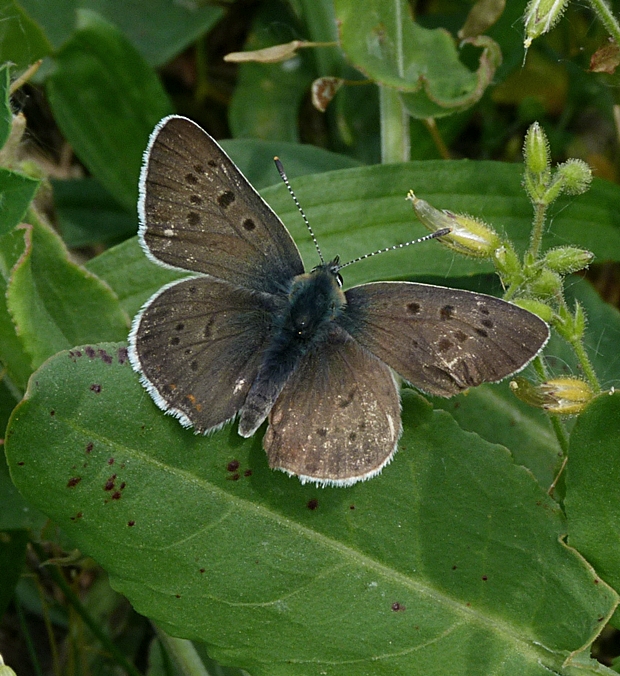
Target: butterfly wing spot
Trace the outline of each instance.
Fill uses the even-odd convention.
[[[355,397],[357,388],[353,388],[348,394],[345,398],[340,398],[340,401],[338,403],[339,408],[345,408],[349,406],[353,401]]]
[[[487,338],[488,336],[488,332],[483,329],[477,327],[473,330],[480,336],[484,338]]]
[[[235,200],[235,196],[233,192],[229,190],[226,190],[218,195],[216,199],[219,206],[223,209],[227,209]]]
[[[208,166],[212,168],[217,168],[218,165],[216,161],[212,159],[211,159],[207,161]]]
[[[199,365],[197,361],[196,360],[192,360],[194,361],[190,362],[190,367],[191,371],[196,372],[198,371]]]
[[[190,226],[197,226],[200,222],[201,221],[200,216],[197,212],[193,211],[187,213],[187,221]]]
[[[182,331],[185,327],[185,326],[183,322],[180,322],[176,324],[175,329],[177,332]]]
[[[174,346],[179,345],[180,341],[180,340],[179,336],[172,336],[169,341],[170,345]]]
[[[189,401],[193,408],[198,412],[202,411],[202,406],[199,402],[198,404],[196,397],[192,394],[188,394],[185,398]]]
[[[482,304],[478,303],[479,311],[483,314],[488,316],[490,313],[490,312],[486,306]]]
[[[460,343],[462,343],[468,340],[469,336],[460,330],[458,330],[453,334],[456,340]]]
[[[195,185],[198,183],[198,179],[194,174],[190,172],[185,175],[185,179],[187,183],[191,185]]]
[[[255,230],[256,226],[255,222],[250,218],[246,218],[242,223],[242,227],[247,231],[250,232],[254,230]]]
[[[481,324],[487,328],[491,329],[494,325],[492,320],[488,319],[483,319],[481,322]]]
[[[411,302],[406,304],[406,309],[409,314],[417,314],[420,312],[421,308],[420,304],[416,302]]]
[[[205,171],[204,166],[200,164],[195,164],[193,168],[198,173],[204,173]]]
[[[189,200],[192,204],[199,205],[203,203],[203,201],[202,197],[196,194],[194,194],[189,197]]]
[[[440,313],[440,319],[444,321],[452,319],[454,316],[454,306],[450,305],[446,305],[441,308]]]
[[[326,437],[328,432],[328,430],[327,429],[323,427],[324,428],[318,428],[316,431],[317,435],[321,437]]]
[[[439,340],[438,347],[438,349],[440,353],[448,351],[454,344],[448,338],[444,337]]]

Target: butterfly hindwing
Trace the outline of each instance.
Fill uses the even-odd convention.
[[[164,288],[149,300],[135,320],[130,337],[130,357],[133,365],[142,375],[143,382],[160,408],[179,417],[183,424],[194,426],[197,432],[204,432],[222,424],[234,416],[242,405],[258,371],[262,351],[268,338],[273,310],[269,296],[261,296],[208,277],[197,277],[176,282]]]
[[[354,287],[346,292],[347,308],[339,323],[359,342],[417,388],[434,395],[451,396],[467,388],[486,382],[496,382],[520,370],[539,353],[549,337],[548,326],[534,315],[510,303],[491,296],[430,285],[402,282],[379,282]]]
[[[399,392],[390,369],[349,337],[344,331],[334,326],[328,338],[305,356],[287,383],[272,409],[269,418],[269,425],[263,441],[270,466],[299,476],[301,480],[334,485],[346,485],[375,476],[391,458],[401,433]]]
[[[158,261],[174,267],[206,274],[253,290],[271,293],[281,292],[281,286],[303,271],[303,265],[294,241],[278,217],[258,194],[216,142],[194,122],[179,116],[171,116],[161,121],[152,134],[145,156],[140,182],[141,194],[139,206],[141,221],[140,235],[147,254]]]

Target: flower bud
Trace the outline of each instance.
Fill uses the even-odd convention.
[[[551,379],[539,385],[534,385],[524,378],[519,376],[510,383],[510,388],[517,397],[528,404],[541,408],[551,413],[561,415],[574,415],[580,413],[594,397],[593,391],[585,381],[572,377],[564,377]]]
[[[561,17],[568,4],[568,0],[530,0],[527,6],[524,17],[526,39],[524,41],[525,48],[528,49],[534,39],[549,31],[557,22]]]
[[[479,258],[488,258],[492,256],[495,250],[501,246],[501,241],[497,233],[488,225],[471,217],[450,212],[437,210],[427,202],[419,199],[410,191],[407,197],[412,203],[415,213],[424,226],[432,232],[445,228],[450,228],[450,233],[440,238],[441,243],[462,254]]]
[[[528,285],[529,290],[533,295],[545,298],[554,296],[562,292],[562,278],[556,273],[547,269],[543,269],[539,275],[532,281]]]
[[[583,338],[586,322],[585,314],[580,303],[576,300],[574,314],[564,305],[560,306],[553,318],[553,325],[559,335],[570,343]]]
[[[554,313],[553,309],[546,304],[537,300],[520,298],[513,301],[514,304],[538,316],[544,321],[548,323],[552,320]]]
[[[493,256],[496,267],[501,275],[506,278],[512,279],[521,273],[521,263],[515,251],[509,242],[498,247],[494,252]]]
[[[548,172],[550,164],[550,156],[549,143],[546,134],[538,122],[534,122],[529,128],[526,133],[523,151],[526,169],[533,174],[541,174]]]
[[[560,274],[569,274],[587,267],[594,257],[593,253],[589,251],[575,247],[566,246],[549,250],[545,255],[543,259],[544,266],[549,269]]]
[[[0,655],[0,676],[16,676],[16,674],[14,670],[4,663],[1,653]]]
[[[557,173],[563,182],[563,191],[568,194],[573,195],[581,194],[588,190],[592,180],[592,171],[588,164],[582,160],[578,159],[572,158],[557,167]]]

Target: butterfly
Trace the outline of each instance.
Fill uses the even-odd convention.
[[[526,310],[491,296],[437,286],[406,282],[374,282],[344,290],[337,257],[306,272],[297,247],[283,223],[254,189],[214,139],[190,119],[171,115],[156,125],[145,152],[140,182],[140,241],[148,257],[159,264],[187,271],[193,276],[166,285],[147,301],[135,318],[129,338],[131,363],[157,405],[200,433],[209,433],[237,416],[239,435],[250,438],[267,419],[263,443],[270,466],[316,484],[345,486],[375,476],[393,457],[402,431],[399,386],[394,373],[425,393],[448,397],[485,382],[496,382],[520,370],[538,354],[550,336],[546,323]]]

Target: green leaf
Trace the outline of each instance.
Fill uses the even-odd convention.
[[[299,178],[293,182],[293,188],[312,225],[326,258],[339,254],[341,261],[348,261],[374,250],[405,242],[425,234],[405,196],[410,189],[437,208],[481,216],[501,233],[509,236],[521,252],[528,246],[533,212],[521,186],[522,176],[521,166],[495,162],[431,161],[364,167]],[[553,224],[543,241],[546,248],[568,242],[592,250],[600,260],[620,260],[620,231],[617,206],[620,201],[620,188],[608,182],[595,180],[587,193],[576,198],[557,200],[553,215]],[[492,265],[456,255],[433,242],[395,251],[363,261],[343,271],[346,286],[369,280],[429,276],[439,278],[456,277],[492,271]],[[317,261],[313,243],[293,203],[284,186],[273,186],[263,191],[263,195],[284,221],[299,246],[307,267],[313,267]]]
[[[31,380],[27,396],[12,415],[5,447],[13,479],[21,492],[62,527],[82,551],[94,557],[108,572],[113,586],[170,634],[207,641],[210,654],[221,663],[241,666],[256,676],[311,675],[329,672],[345,675],[437,673],[438,661],[461,665],[464,674],[575,674],[570,659],[580,659],[582,673],[601,673],[602,666],[572,654],[589,646],[617,605],[617,596],[562,539],[566,528],[561,509],[547,496],[528,471],[514,464],[506,450],[465,432],[443,411],[433,412],[421,398],[405,392],[403,414],[405,430],[395,459],[378,478],[347,488],[316,488],[268,468],[259,437],[242,440],[230,426],[209,437],[197,436],[157,409],[140,385],[121,344],[104,344],[61,353],[45,363]]]
[[[458,161],[428,161],[364,167],[300,177],[293,181],[293,188],[316,233],[323,252],[327,258],[339,255],[344,262],[378,249],[406,242],[425,233],[405,196],[411,188],[438,207],[471,214],[484,213],[486,220],[509,235],[522,251],[527,247],[531,223],[530,206],[521,188],[521,172],[519,167],[503,163]],[[562,241],[575,241],[605,258],[620,259],[620,229],[616,226],[620,188],[609,183],[595,180],[591,190],[577,199],[560,202],[545,244],[552,247]],[[375,256],[343,270],[346,286],[381,279],[425,278],[449,285],[449,279],[492,270],[491,265],[458,256],[436,243],[430,242]],[[109,250],[88,263],[87,267],[111,285],[128,314],[132,315],[148,297],[164,284],[184,275],[155,265],[144,256],[136,239]],[[314,244],[285,186],[280,184],[265,189],[262,194],[285,222],[298,245],[308,269],[318,262]]]
[[[23,218],[41,182],[36,179],[0,167],[0,236],[10,232]]]
[[[309,56],[302,52],[281,64],[244,63],[239,67],[237,83],[229,108],[229,124],[234,137],[254,137],[266,140],[293,142],[299,141],[298,118],[301,101],[308,93],[314,74],[309,64]],[[253,50],[288,41],[292,32],[297,28],[284,5],[274,0],[262,5],[254,21],[251,33],[245,45],[246,49]],[[270,35],[275,26],[280,32],[281,36]]]
[[[106,251],[86,263],[86,269],[104,281],[113,291],[118,298],[121,306],[129,317],[133,317],[148,298],[156,291],[164,285],[177,279],[187,276],[187,273],[176,271],[156,264],[147,259],[136,237]]]
[[[612,394],[602,394],[580,415],[571,434],[568,457],[565,504],[568,523],[569,542],[583,554],[604,580],[615,588],[620,590],[620,543],[617,536],[620,531],[620,467],[618,461],[618,447],[620,436],[620,392]],[[617,612],[612,620],[615,626],[620,626],[620,616]]]
[[[59,228],[66,245],[71,248],[81,247],[98,243],[107,243],[129,238],[137,232],[137,215],[122,208],[96,180],[89,178],[69,180],[53,180],[54,202]]]
[[[138,180],[143,153],[152,129],[160,119],[171,112],[171,105],[156,75],[120,31],[91,12],[83,11],[78,13],[78,30],[55,56],[55,68],[47,80],[47,91],[56,121],[82,161],[107,190],[127,209],[133,211],[138,197]]]
[[[0,67],[0,149],[3,148],[10,135],[12,124],[12,114],[9,97],[10,87],[10,69],[9,64],[5,64]]]
[[[119,339],[126,337],[128,319],[110,288],[89,272],[69,260],[67,252],[59,237],[49,228],[41,224],[22,226],[23,250],[18,262],[12,268],[7,291],[7,305],[25,352],[29,355],[33,369],[37,368],[44,360],[57,352],[88,340]]]
[[[76,0],[79,7],[94,10],[123,31],[149,64],[153,66],[162,66],[170,61],[201,36],[208,32],[224,14],[224,10],[220,7],[201,2],[170,2],[170,0],[151,0],[147,3],[133,2],[129,3],[124,0]]]
[[[0,0],[0,63],[10,62],[18,69],[24,69],[31,64],[49,54],[52,48],[38,25],[24,12],[19,3],[13,0]]]
[[[434,406],[448,411],[459,423],[462,428],[477,433],[489,442],[502,444],[509,449],[516,463],[527,467],[534,475],[542,487],[546,489],[550,486],[558,470],[561,459],[561,450],[548,417],[540,410],[527,405],[515,398],[507,381],[500,384],[488,385],[472,388],[465,393],[450,399],[433,398]]]
[[[20,399],[26,388],[27,382],[32,370],[31,359],[17,333],[15,325],[7,304],[7,292],[11,279],[12,272],[20,263],[21,258],[25,252],[25,242],[26,230],[22,228],[18,228],[0,238],[0,361],[6,373],[5,382],[7,376],[13,388],[18,391],[12,393],[15,399]]]
[[[459,60],[454,39],[445,29],[425,29],[412,20],[408,3],[403,0],[365,0],[361,3],[356,0],[335,0],[336,18],[339,26],[341,45],[353,65],[373,80],[403,92],[402,100],[411,115],[420,118],[443,115],[469,107],[478,101],[492,80],[496,69],[501,62],[501,53],[496,43],[488,37],[477,38],[471,43],[483,48],[478,71],[473,73]]]
[[[275,168],[273,157],[278,156],[283,164],[289,179],[294,179],[300,176],[347,168],[357,167],[361,164],[350,157],[307,144],[291,143],[284,141],[265,141],[257,139],[233,139],[221,141],[221,145],[245,176],[256,189],[261,189],[270,185],[279,184],[281,180]]]
[[[26,548],[28,543],[28,535],[26,530],[4,530],[0,535],[0,569],[2,572],[2,585],[0,585],[0,616],[4,615],[7,608],[13,595],[14,589],[20,577],[25,561]]]

